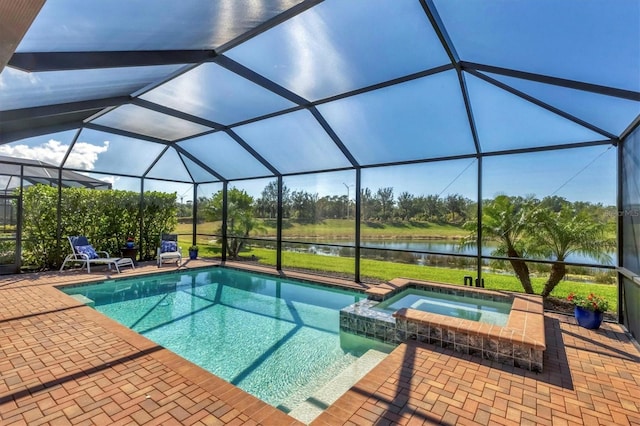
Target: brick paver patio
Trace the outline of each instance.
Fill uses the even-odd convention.
[[[300,424],[295,419],[216,377],[56,290],[53,285],[110,277],[103,270],[90,273],[72,271],[0,277],[0,425],[76,424],[115,425],[132,425]],[[577,327],[572,317],[546,313],[545,322],[547,347],[543,373],[539,374],[461,356],[450,350],[411,344],[401,345],[314,421],[313,425],[455,424],[640,425],[640,351],[617,324],[605,324],[598,332]],[[120,276],[157,272],[157,267],[148,265],[132,270],[126,268]],[[207,266],[205,261],[190,261],[188,267]]]

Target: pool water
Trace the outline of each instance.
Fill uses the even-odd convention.
[[[363,298],[362,294],[223,268],[205,270],[143,277],[61,289],[68,294],[80,294],[94,301],[97,310],[268,403],[287,412],[305,400],[372,348],[389,354],[392,346],[339,331],[339,310]]]
[[[423,290],[409,289],[402,292],[375,306],[374,309],[390,312],[394,312],[402,308],[409,308],[453,317],[488,323],[495,325],[506,326],[512,303],[485,299],[467,297]]]

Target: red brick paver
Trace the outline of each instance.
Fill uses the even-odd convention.
[[[174,354],[54,289],[54,284],[122,277],[158,271],[154,266],[145,266],[111,276],[97,270],[89,274],[77,271],[9,276],[0,279],[0,425],[115,424],[171,425],[254,424],[276,425],[299,424],[296,420]],[[578,327],[572,318],[547,313],[545,321],[547,347],[543,373],[539,374],[472,359],[447,350],[413,344],[402,345],[312,423],[316,425],[333,424],[367,425],[376,424],[577,424],[640,425],[640,353],[618,325],[606,324],[596,332]],[[207,262],[191,261],[189,267],[207,266]]]
[[[546,313],[545,318],[547,349],[545,353],[543,373],[536,373],[489,362],[480,362],[447,349],[441,349],[413,344],[401,345],[368,375],[353,387],[311,424],[316,425],[357,424],[428,424],[511,425],[530,424],[553,425],[640,425],[640,351],[617,324],[604,324],[599,331],[591,331],[577,326],[574,319],[566,316]]]

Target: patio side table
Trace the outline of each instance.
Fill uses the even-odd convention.
[[[130,258],[137,266],[137,259],[138,247],[128,248],[130,247],[122,247],[121,250],[121,257],[126,257]]]

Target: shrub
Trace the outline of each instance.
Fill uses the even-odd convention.
[[[23,260],[25,264],[42,268],[58,267],[70,249],[66,240],[68,235],[85,235],[96,248],[117,256],[124,242],[130,235],[139,239],[143,259],[149,259],[153,257],[160,233],[172,231],[177,224],[176,213],[176,195],[157,192],[145,192],[142,207],[140,201],[140,194],[133,191],[111,190],[92,190],[84,188],[62,188],[60,203],[60,241],[58,242],[57,212],[58,208],[58,188],[44,185],[32,185],[23,190]],[[144,225],[141,232],[139,228],[140,217],[144,218]]]

